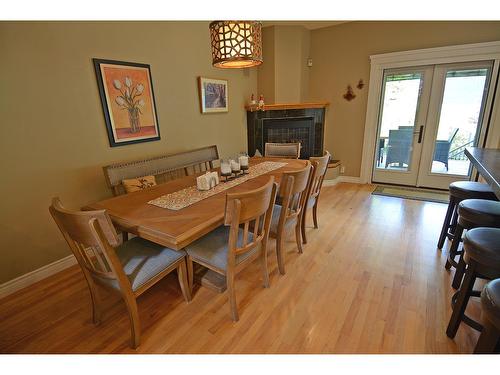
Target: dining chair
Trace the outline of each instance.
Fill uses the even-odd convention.
[[[300,153],[301,143],[269,143],[265,142],[264,156],[267,157],[297,159],[300,157]]]
[[[93,211],[71,211],[64,208],[59,198],[54,198],[49,210],[82,269],[89,288],[92,304],[92,319],[95,326],[100,323],[101,313],[99,305],[99,297],[97,285],[122,296],[127,308],[131,327],[131,346],[136,349],[140,343],[140,325],[136,298],[173,270],[177,270],[178,279],[184,298],[188,302],[192,299],[188,283],[184,251],[177,251],[169,249],[138,237],[131,239],[121,244],[110,218],[105,210]]]
[[[208,268],[221,275],[225,276],[232,320],[239,321],[235,291],[235,275],[259,257],[260,261],[265,288],[269,287],[269,280],[267,264],[267,243],[269,231],[277,189],[277,185],[272,176],[265,185],[254,190],[241,193],[227,193],[226,198],[226,204],[224,224],[186,247],[189,281],[190,289],[193,285],[193,262]]]
[[[296,241],[299,253],[303,253],[301,237],[301,221],[307,197],[307,190],[310,179],[309,179],[312,167],[310,161],[305,161],[305,168],[292,172],[283,172],[278,195],[278,201],[282,204],[275,204],[270,230],[270,236],[276,239],[276,252],[279,271],[283,276],[285,273],[283,242],[287,232],[294,225]]]
[[[318,228],[317,209],[322,186],[327,170],[329,161],[331,156],[329,152],[325,151],[323,157],[310,157],[309,159],[312,164],[312,169],[308,191],[306,204],[304,208],[301,224],[302,240],[305,245],[307,241],[305,230],[305,224],[308,209],[312,208],[314,228]]]

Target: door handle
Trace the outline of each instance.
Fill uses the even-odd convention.
[[[419,131],[412,133],[414,134],[418,134],[418,143],[422,143],[423,132],[424,126],[420,126],[419,129]]]

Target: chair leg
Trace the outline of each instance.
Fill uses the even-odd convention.
[[[263,284],[265,288],[269,288],[270,284],[269,279],[269,275],[267,261],[267,246],[262,246],[261,262],[261,266],[263,277]]]
[[[303,253],[301,235],[301,227],[300,229],[301,220],[302,216],[300,216],[295,226],[295,233],[296,241],[298,249],[298,252],[302,254]]]
[[[193,288],[194,280],[194,271],[193,262],[190,256],[189,255],[186,257],[187,269],[188,284],[190,292],[192,292]]]
[[[466,272],[464,280],[460,288],[458,296],[453,308],[452,314],[447,328],[446,333],[449,338],[454,338],[456,334],[467,306],[473,287],[476,277],[474,267],[473,265],[469,265]]]
[[[235,292],[234,277],[234,273],[230,272],[232,273],[226,274],[227,289],[230,307],[232,320],[236,322],[239,320],[239,317],[237,309],[236,297]]]
[[[460,243],[464,228],[459,224],[458,223],[454,232],[454,236],[450,248],[448,258],[446,262],[445,267],[448,271],[450,269],[452,265],[450,261],[450,259],[454,259],[457,253]]]
[[[305,206],[304,209],[302,218],[301,223],[301,228],[302,240],[304,244],[307,244],[307,240],[306,236],[305,227],[307,212],[307,206]]]
[[[460,254],[460,256],[458,264],[456,268],[454,277],[452,283],[452,287],[455,289],[459,289],[465,272],[466,265],[463,259],[463,254]]]
[[[124,232],[126,231],[122,232],[122,236],[123,242],[129,241],[128,240],[128,232]]]
[[[89,290],[91,298],[92,308],[92,321],[94,325],[99,325],[101,320],[101,311],[99,303],[100,301],[98,292],[96,287],[93,283],[92,281],[88,282]]]
[[[283,241],[282,235],[278,234],[276,238],[276,250],[278,266],[280,274],[284,275],[285,273],[284,259],[284,255],[282,251]]]
[[[131,328],[131,348],[136,349],[140,344],[140,334],[141,336],[140,328],[140,324],[138,312],[137,304],[136,300],[134,296],[124,295],[125,303],[128,311]]]
[[[190,302],[192,298],[191,293],[191,288],[189,284],[186,265],[186,260],[182,259],[177,268],[178,279],[181,289],[183,295],[186,302]]]
[[[317,230],[319,228],[318,223],[317,212],[318,200],[317,198],[313,207],[313,218],[314,226]]]
[[[454,209],[454,203],[450,197],[450,200],[445,217],[441,233],[439,238],[437,248],[441,250],[443,246],[450,226],[453,213]]]
[[[500,345],[500,331],[495,327],[488,321],[486,320],[483,325],[483,329],[475,347],[474,354],[491,354],[496,352],[496,348]]]

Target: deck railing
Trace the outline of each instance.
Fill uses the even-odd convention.
[[[468,160],[467,157],[464,152],[466,147],[473,145],[474,141],[471,141],[457,147],[449,152],[449,154],[448,159],[453,160]]]

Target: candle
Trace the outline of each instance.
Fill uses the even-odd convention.
[[[248,166],[248,156],[247,156],[241,155],[243,156],[239,156],[239,161],[240,165],[245,167]]]
[[[231,174],[231,167],[229,163],[223,162],[225,163],[221,163],[221,174],[226,175]]]
[[[234,161],[236,160],[231,160],[231,169],[233,172],[238,171],[240,171],[240,166],[239,162]]]

